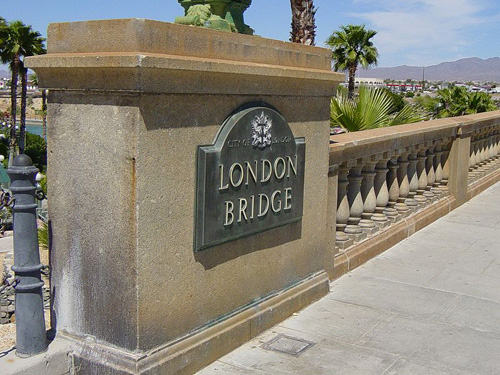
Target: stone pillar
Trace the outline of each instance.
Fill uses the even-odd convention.
[[[329,273],[334,267],[335,248],[331,246],[328,169],[329,165],[330,97],[344,75],[331,72],[331,50],[243,35],[142,19],[122,19],[52,24],[48,30],[48,54],[27,59],[27,65],[38,73],[41,88],[49,89],[48,178],[50,197],[49,214],[52,233],[51,260],[51,284],[57,335],[70,339],[73,352],[70,373],[93,374],[191,374],[329,292]],[[305,140],[304,191],[301,220],[272,228],[195,252],[194,240],[198,214],[197,175],[213,179],[217,169],[210,167],[210,175],[197,170],[199,146],[212,145],[224,122],[245,108],[272,108],[285,121],[293,137]],[[241,147],[251,136],[251,122],[236,146]],[[218,228],[225,223],[223,215],[212,218]],[[292,191],[291,203],[302,200]],[[244,151],[234,148],[235,156]]]
[[[449,168],[449,179],[447,185],[449,189],[450,195],[454,196],[456,200],[456,205],[459,206],[467,201],[468,175],[469,158],[471,147],[471,141],[470,134],[464,134],[460,128],[458,134],[451,144],[448,160]]]

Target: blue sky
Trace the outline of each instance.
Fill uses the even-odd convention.
[[[425,66],[472,56],[484,58],[500,56],[500,0],[314,0],[315,6],[319,9],[316,15],[317,31],[317,45],[322,46],[329,35],[341,25],[350,24],[364,24],[378,33],[374,40],[375,44],[379,51],[379,66],[389,66],[408,65]],[[80,1],[58,0],[37,1],[33,0],[4,0],[0,8],[0,15],[9,21],[20,19],[45,35],[48,23],[82,20],[137,17],[173,22],[175,16],[182,15],[182,9],[176,0],[86,0]],[[252,4],[245,14],[246,23],[253,27],[258,35],[268,38],[283,40],[288,40],[289,36],[291,11],[289,0],[253,0]]]

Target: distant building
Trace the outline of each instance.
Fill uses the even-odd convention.
[[[38,86],[33,83],[35,82],[28,80],[27,85],[27,90],[30,91],[36,91],[38,90]],[[7,78],[3,78],[5,79],[0,80],[0,90],[3,90],[8,88],[9,87],[7,84],[9,80]],[[18,88],[21,88],[21,81],[19,78],[18,83]]]
[[[422,89],[422,85],[420,84],[415,84],[397,83],[393,83],[391,84],[386,84],[386,87],[390,89],[391,91],[396,92],[406,92],[410,91],[413,92],[418,91]]]
[[[28,80],[27,85],[27,90],[32,91],[36,91],[38,88],[38,86],[34,84],[34,82]]]
[[[355,87],[358,88],[359,86],[378,87],[384,87],[384,83],[383,79],[375,78],[361,78],[357,77],[356,79],[355,77]]]

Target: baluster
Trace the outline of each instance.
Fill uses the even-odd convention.
[[[408,150],[405,150],[397,160],[398,164],[398,168],[396,174],[399,187],[399,195],[398,202],[395,206],[396,210],[406,216],[410,214],[412,210],[414,210],[418,203],[412,200],[408,200],[408,196],[410,193],[410,182],[408,178],[408,165],[410,164],[408,160]]]
[[[408,155],[409,154],[406,149],[403,153],[402,151],[397,161],[396,180],[399,190],[399,195],[397,199],[397,202],[394,207],[404,218],[409,215],[415,206],[411,207],[412,201],[408,201],[410,204],[409,206],[407,202],[410,189],[409,187],[408,170],[408,164],[409,166]],[[415,205],[418,204],[414,201]]]
[[[419,206],[418,202],[415,198],[417,193],[418,186],[417,163],[418,162],[416,150],[411,150],[408,156],[408,164],[407,171],[409,182],[409,192],[407,200],[407,205],[416,211]]]
[[[427,175],[425,165],[426,167],[426,162],[427,158],[426,153],[426,149],[420,148],[417,154],[417,163],[416,170],[417,168],[418,183],[417,194],[415,195],[415,199],[419,204],[419,206],[423,207],[429,203],[430,201],[426,191],[425,190],[427,186]]]
[[[442,161],[442,153],[443,155],[442,147],[442,143],[438,143],[435,148],[434,152],[435,154],[434,159],[434,163],[435,181],[433,185],[435,188],[439,188],[440,185],[441,187],[441,182],[443,178]]]
[[[356,243],[366,238],[366,233],[364,233],[358,225],[363,211],[363,202],[361,194],[361,184],[362,180],[361,171],[362,167],[359,163],[350,168],[347,178],[349,182],[347,192],[350,210],[350,215],[348,220],[348,224],[345,228],[344,232],[350,236]]]
[[[496,138],[497,132],[496,128],[492,127],[489,138],[489,158],[488,162],[490,170],[495,170],[496,168],[496,160],[497,162],[496,154]]]
[[[497,160],[500,159],[500,130],[498,126],[496,129],[495,138],[495,144],[494,149],[495,157]]]
[[[397,171],[398,167],[397,160],[398,156],[396,155],[388,161],[387,166],[389,170],[387,174],[387,183],[389,194],[389,198],[388,207],[384,211],[384,212],[392,222],[398,221],[401,217],[398,211],[395,206],[398,202],[399,194],[399,185],[397,179]]]
[[[472,135],[471,136],[470,155],[469,162],[469,180],[473,180],[475,178],[476,174],[475,168],[476,162],[476,135],[474,134]]]
[[[387,166],[388,158],[384,159],[382,155],[381,158],[376,165],[375,172],[374,185],[374,189],[376,197],[376,205],[375,212],[371,218],[378,226],[382,228],[390,225],[390,222],[388,218],[384,213],[384,211],[389,201],[389,194],[387,186],[387,174],[388,170]]]
[[[348,199],[347,194],[348,181],[347,176],[349,171],[349,167],[344,163],[342,163],[339,168],[338,177],[338,192],[336,222],[336,244],[340,249],[344,249],[353,244],[351,239],[344,233],[345,228],[347,225],[350,211]]]
[[[500,166],[500,130],[498,126],[495,131],[494,140],[494,152],[495,164],[495,168],[499,168]]]
[[[491,146],[490,149],[490,168],[495,171],[498,167],[497,150],[497,139],[498,131],[496,127],[493,127],[491,132],[490,141]]]
[[[475,170],[478,178],[482,177],[485,171],[484,164],[484,131],[483,131],[479,133],[477,141],[475,146],[476,160]]]
[[[436,157],[435,150],[436,146],[430,146],[426,153],[427,155],[426,163],[427,181],[427,185],[426,190],[434,195],[433,199],[437,199],[442,192],[434,186],[436,181],[435,170],[435,161]]]
[[[482,139],[480,143],[480,149],[481,165],[483,173],[487,170],[486,166],[488,157],[487,154],[487,146],[488,134],[488,130],[484,130],[482,134]]]
[[[376,205],[376,198],[374,186],[374,179],[376,174],[375,169],[376,161],[370,159],[368,160],[363,160],[364,164],[362,171],[362,175],[363,179],[361,185],[361,193],[363,201],[363,209],[362,218],[359,223],[361,229],[371,235],[378,231],[378,228],[375,224],[372,219],[371,219],[375,211]]]
[[[496,170],[499,166],[500,154],[500,132],[499,127],[496,127],[494,132],[493,139],[493,155],[495,167]]]
[[[448,183],[450,170],[449,161],[449,155],[451,147],[451,139],[446,137],[441,145],[441,158],[440,158],[442,169],[442,177],[440,181],[439,189],[446,195],[449,193],[449,189],[447,185]]]
[[[490,129],[488,133],[487,142],[487,158],[488,168],[491,168],[493,160],[494,160],[494,153],[493,142],[494,130],[492,129]]]

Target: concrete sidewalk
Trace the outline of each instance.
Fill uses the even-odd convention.
[[[201,375],[221,374],[301,374],[392,375],[421,374],[425,375],[500,374],[500,182],[445,217],[437,221],[366,264],[332,283],[330,292],[326,297],[212,364],[197,374]],[[295,353],[291,355],[276,350]]]

